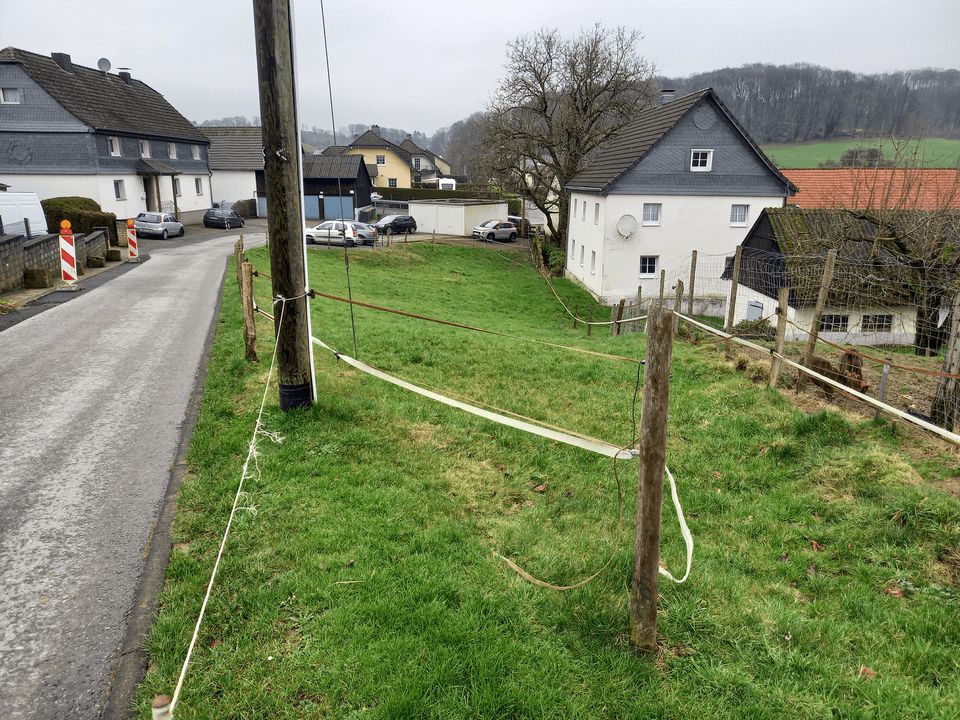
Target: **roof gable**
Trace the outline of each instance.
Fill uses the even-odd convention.
[[[210,141],[209,157],[211,170],[262,170],[264,166],[262,131],[260,127],[222,127],[202,126],[201,131]]]
[[[410,153],[406,150],[395,144],[383,138],[372,130],[368,130],[350,143],[348,147],[353,148],[381,148],[390,150],[406,161],[410,161]]]
[[[743,139],[750,150],[755,153],[768,172],[792,192],[796,190],[763,152],[718,98],[712,89],[708,88],[687,95],[667,103],[642,111],[637,119],[627,125],[587,160],[586,167],[573,177],[567,185],[567,189],[605,193],[623,174],[643,161],[648,155],[682,120],[703,103],[709,102]]]
[[[0,62],[18,62],[30,77],[72,115],[96,130],[207,143],[207,138],[181,114],[158,92],[139,80],[131,79],[128,83],[116,75],[74,64],[71,72],[64,71],[52,58],[15,48],[10,47],[0,50]]]

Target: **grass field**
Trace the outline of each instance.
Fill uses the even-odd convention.
[[[863,421],[834,412],[804,413],[725,363],[715,347],[679,341],[675,348],[668,455],[696,543],[693,572],[686,585],[661,584],[661,652],[654,658],[636,656],[627,647],[627,590],[631,569],[636,463],[622,462],[625,529],[609,571],[579,591],[562,593],[531,587],[491,554],[495,549],[551,582],[573,582],[600,568],[616,541],[616,484],[611,461],[489,423],[364,376],[328,355],[317,356],[319,403],[309,410],[280,414],[272,389],[264,423],[286,439],[261,443],[261,476],[250,483],[235,523],[176,718],[955,718],[960,711],[960,502],[938,486],[960,475],[958,456],[885,422]],[[358,309],[359,357],[389,372],[621,444],[629,442],[636,366]],[[174,688],[231,503],[270,358],[270,324],[260,323],[260,363],[244,363],[238,292],[228,270],[222,311],[174,527],[174,549],[157,620],[149,638],[150,668],[138,701],[138,717],[149,717],[149,698]],[[644,353],[644,337],[575,331],[535,271],[488,249],[417,244],[351,255],[354,297],[518,334],[634,356]],[[335,302],[314,301],[314,334],[352,352],[348,308]],[[342,252],[310,249],[311,284],[324,291],[345,293]],[[682,574],[683,544],[670,503],[664,506],[663,560]],[[593,301],[571,283],[557,281],[558,291],[582,310]],[[267,270],[266,252],[250,251],[255,267]],[[257,279],[259,302],[269,305],[269,285]]]
[[[857,147],[881,147],[885,159],[894,159],[897,151],[889,139],[873,138],[857,140],[846,140],[792,144],[772,144],[763,146],[764,151],[774,163],[783,168],[815,168],[827,161],[838,161],[845,151]],[[912,161],[915,153],[917,163],[926,167],[940,167],[955,168],[960,162],[960,139],[925,138],[918,142],[910,143],[904,151],[905,158]]]

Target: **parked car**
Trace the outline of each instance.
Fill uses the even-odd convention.
[[[376,228],[370,224],[358,222],[354,222],[352,223],[358,234],[364,241],[365,244],[374,244],[377,239],[379,234]]]
[[[137,215],[134,223],[138,236],[154,235],[165,239],[171,236],[183,236],[185,232],[184,226],[174,215],[152,212],[142,212]]]
[[[415,233],[417,230],[417,225],[415,219],[408,215],[388,215],[383,218],[374,224],[379,233],[387,235],[406,233]]]
[[[520,216],[511,216],[513,215],[507,217],[507,221],[511,223],[517,230],[519,236],[525,238],[530,236],[531,226],[530,222],[527,219]]]
[[[243,228],[245,223],[244,219],[233,210],[217,208],[210,208],[204,213],[203,222],[204,227],[217,227],[227,229],[236,227]]]
[[[518,235],[517,229],[512,223],[499,220],[488,220],[473,229],[472,236],[481,240],[498,241],[507,241],[511,242],[515,241]]]
[[[363,233],[370,235],[369,231],[364,230],[362,224],[350,221],[330,220],[309,228],[305,232],[305,237],[307,244],[329,244],[344,245],[349,248],[359,244],[373,243],[376,236],[366,238]]]

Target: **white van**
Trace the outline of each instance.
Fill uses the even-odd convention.
[[[47,231],[47,222],[40,201],[36,193],[0,192],[0,219],[2,223],[4,234],[13,235],[25,233],[24,218],[29,221],[31,236],[44,235]]]

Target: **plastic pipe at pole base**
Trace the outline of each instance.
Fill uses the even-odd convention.
[[[285,412],[289,410],[304,407],[309,407],[312,403],[312,398],[311,387],[309,383],[295,385],[286,385],[280,384],[279,389],[280,409]]]

